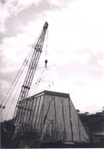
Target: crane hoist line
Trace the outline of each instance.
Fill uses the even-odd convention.
[[[32,54],[28,69],[26,75],[22,86],[21,89],[19,97],[17,103],[14,113],[13,118],[17,117],[16,116],[16,114],[19,108],[19,101],[23,100],[23,99],[27,98],[28,94],[29,94],[29,90],[30,90],[33,78],[38,64],[39,60],[42,50],[45,39],[46,32],[48,28],[48,22],[44,22],[46,23],[44,25],[42,31],[38,39],[36,45],[35,43],[33,54]]]

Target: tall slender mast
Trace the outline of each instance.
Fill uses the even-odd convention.
[[[34,49],[30,62],[26,75],[23,85],[22,85],[20,93],[16,107],[13,118],[14,118],[16,114],[19,101],[23,100],[23,99],[27,98],[32,82],[34,76],[38,63],[42,50],[45,38],[46,32],[48,27],[48,23],[46,21],[43,27],[43,29],[37,42],[34,48]]]

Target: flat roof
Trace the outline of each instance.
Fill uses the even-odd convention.
[[[52,91],[45,90],[41,92],[34,95],[35,96],[41,95],[42,94],[56,96],[63,97],[67,97],[68,99],[69,95],[68,93],[65,93],[53,91]]]
[[[32,96],[28,97],[25,99],[21,100],[21,102],[27,100],[33,99],[34,97],[38,97],[42,95],[47,95],[56,96],[60,97],[69,98],[69,95],[71,94],[59,92],[53,91],[44,90],[44,91],[38,93]]]

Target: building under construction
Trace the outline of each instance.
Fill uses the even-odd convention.
[[[19,102],[17,113],[15,119],[16,119],[15,124],[15,129],[13,137],[13,138],[16,143],[18,140],[18,145],[20,148],[27,147],[36,147],[41,145],[41,143],[46,142],[55,142],[62,141],[62,143],[70,144],[73,143],[88,143],[89,139],[85,130],[70,98],[69,94],[49,91],[44,91],[42,92],[37,94],[33,96],[23,100]],[[37,143],[39,145],[34,145]]]

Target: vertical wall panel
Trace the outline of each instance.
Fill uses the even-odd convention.
[[[83,142],[81,141],[85,142],[88,142],[89,137],[88,136],[85,130],[83,125],[82,124],[77,112],[71,100],[70,99],[71,109],[72,119],[73,131],[74,135],[73,133],[73,140],[76,141]]]
[[[36,114],[38,105],[38,97],[37,97],[33,100],[35,100],[35,105],[33,117],[33,121],[32,122],[33,128],[36,128],[35,122],[36,118]]]
[[[80,130],[81,140],[81,141],[85,141],[89,142],[89,140],[88,135],[87,135],[84,127],[80,119],[79,117],[79,119]]]
[[[79,141],[80,140],[79,135],[79,130],[78,117],[76,110],[75,110],[71,101],[70,99],[71,111],[72,119],[73,133],[73,140],[75,141]]]
[[[36,124],[38,128],[39,125],[39,120],[41,113],[40,115],[41,111],[43,102],[43,94],[40,98],[40,103],[39,101],[40,104],[39,105],[37,117],[37,121]]]
[[[66,141],[72,141],[71,128],[70,120],[69,111],[69,107],[68,98],[64,98],[63,104],[64,108],[65,120],[65,133],[66,131],[65,135]]]
[[[62,115],[62,105],[61,98],[60,97],[56,97],[55,99],[56,105],[56,109],[57,123],[56,127],[57,131],[57,140],[62,140],[63,138],[63,127],[62,120],[63,122]]]
[[[33,104],[31,116],[31,125],[33,129],[34,125],[34,121],[33,123],[34,119],[34,115],[37,102],[37,101],[36,97],[33,97]]]
[[[29,122],[29,124],[32,128],[32,118],[33,110],[34,108],[33,107],[34,101],[32,97],[30,104],[31,102],[30,109]]]
[[[27,111],[28,110],[24,109],[24,113],[23,124],[26,124],[27,116]],[[28,108],[28,103],[25,99],[24,103],[24,107],[27,108]]]

